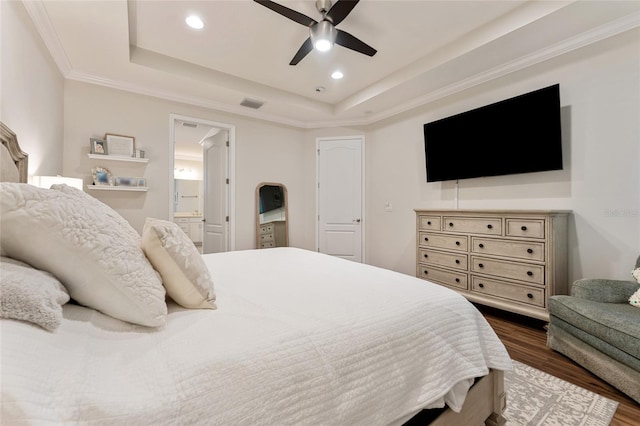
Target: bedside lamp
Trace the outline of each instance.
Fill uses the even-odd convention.
[[[78,178],[63,177],[59,175],[57,176],[31,176],[29,179],[29,183],[32,185],[43,188],[50,189],[51,186],[55,184],[67,184],[67,185],[78,189],[83,191],[83,179]]]

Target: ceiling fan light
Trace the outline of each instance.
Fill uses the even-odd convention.
[[[314,25],[310,29],[310,37],[312,42],[315,49],[319,51],[326,51],[330,50],[335,42],[337,35],[337,31],[331,23],[327,21],[321,21]]]

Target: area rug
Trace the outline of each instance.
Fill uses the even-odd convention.
[[[508,426],[605,426],[609,425],[617,407],[618,403],[614,401],[519,362],[513,360],[514,370],[505,373],[505,386],[507,393],[507,407],[504,414]]]

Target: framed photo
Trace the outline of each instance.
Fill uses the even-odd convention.
[[[108,155],[107,144],[105,140],[96,139],[94,138],[90,138],[90,150],[91,154]]]
[[[94,185],[100,185],[113,186],[113,179],[111,174],[108,169],[100,167],[96,167],[92,169],[92,172]]]
[[[107,145],[109,149],[108,154],[113,156],[130,157],[134,157],[135,153],[135,138],[130,136],[119,135],[111,134],[105,134],[105,138]]]
[[[120,176],[115,178],[115,186],[124,186],[133,187],[137,186],[137,178],[133,177],[124,177]]]
[[[147,182],[146,178],[139,177],[137,178],[136,179],[136,186],[141,187],[147,187]]]

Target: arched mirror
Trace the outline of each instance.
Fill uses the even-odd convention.
[[[256,236],[256,248],[285,247],[289,245],[288,218],[288,210],[287,189],[283,184],[262,182],[256,187],[256,221],[257,225]]]

